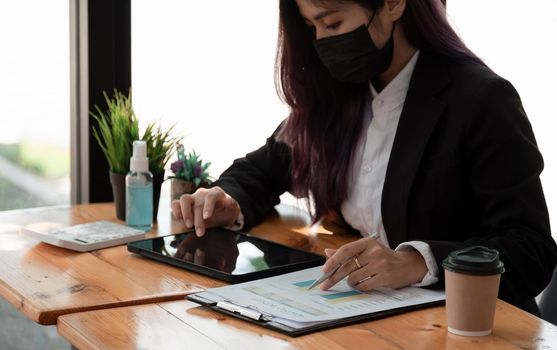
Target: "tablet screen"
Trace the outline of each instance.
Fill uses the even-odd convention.
[[[324,263],[324,257],[314,254],[244,234],[222,229],[207,229],[204,236],[198,237],[192,232],[138,241],[128,244],[128,249],[137,253],[150,252],[159,256],[157,257],[147,253],[143,255],[186,268],[196,266],[196,271],[229,281],[236,281],[233,276],[243,276],[249,278],[241,278],[241,281],[274,275],[268,271],[276,270],[276,274],[287,272],[284,268],[290,272],[295,270],[319,265]],[[267,272],[262,275],[257,272]],[[221,272],[215,275],[215,271]]]

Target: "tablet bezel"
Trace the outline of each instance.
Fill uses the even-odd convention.
[[[206,266],[196,264],[185,260],[179,259],[142,248],[139,243],[143,242],[182,234],[196,234],[192,231],[188,231],[161,236],[153,237],[128,243],[127,250],[131,252],[147,258],[195,272],[227,282],[232,283],[239,283],[282,274],[321,265],[327,260],[324,256],[304,250],[292,247],[269,240],[265,239],[243,232],[233,232],[239,234],[249,241],[259,241],[272,245],[303,253],[313,258],[312,260],[273,267],[265,270],[249,272],[242,274],[232,274]],[[228,230],[221,228],[217,228],[220,230]]]

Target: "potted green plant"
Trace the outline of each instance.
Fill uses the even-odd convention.
[[[111,98],[103,91],[108,110],[105,112],[95,105],[96,113],[91,110],[90,115],[98,122],[98,129],[93,126],[93,134],[108,161],[110,181],[112,185],[113,195],[116,208],[116,214],[118,219],[125,220],[125,176],[128,171],[130,158],[132,154],[132,142],[139,139],[139,123],[132,106],[130,97],[123,94],[115,89],[113,98]]]
[[[98,122],[98,128],[93,127],[93,134],[100,146],[109,164],[109,173],[116,209],[117,219],[125,220],[125,177],[129,169],[129,164],[132,153],[132,147],[133,141],[141,139],[147,142],[147,154],[149,158],[149,169],[153,174],[154,178],[153,187],[153,217],[156,221],[157,216],[161,185],[164,179],[164,169],[173,151],[172,146],[182,138],[170,136],[174,126],[165,131],[156,123],[147,124],[144,134],[140,136],[139,121],[135,114],[130,95],[127,96],[115,89],[112,99],[105,91],[104,95],[108,108],[106,112],[95,106],[96,113],[91,110],[90,115]]]
[[[171,180],[171,200],[179,199],[182,195],[187,193],[191,194],[201,187],[206,187],[211,184],[212,180],[209,174],[208,169],[211,164],[210,162],[203,162],[199,154],[197,154],[194,150],[186,155],[185,153],[183,145],[179,143],[176,148],[177,157],[178,159],[171,164],[171,170],[173,174],[167,178]]]

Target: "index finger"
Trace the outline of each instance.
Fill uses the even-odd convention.
[[[365,250],[366,242],[364,239],[359,239],[359,240],[352,242],[346,244],[342,246],[327,260],[322,269],[323,272],[328,272],[336,266],[345,262],[350,258],[359,254]]]
[[[206,196],[205,199],[203,211],[203,219],[206,220],[212,216],[215,206],[215,205],[218,200],[223,194],[224,193],[215,188],[213,188],[208,191]]]
[[[193,225],[192,208],[194,201],[194,197],[190,194],[185,194],[180,197],[180,199],[176,208],[181,211],[181,215],[187,228],[191,228]]]

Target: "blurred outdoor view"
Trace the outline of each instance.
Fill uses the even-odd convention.
[[[0,64],[0,210],[70,203],[70,169],[69,56],[69,0],[48,1],[26,0],[24,1],[0,1],[0,43],[1,47]]]
[[[70,203],[70,160],[69,19],[69,0],[42,1],[38,0],[22,0],[18,1],[0,1],[0,211],[22,208]],[[55,326],[40,326],[25,317],[15,308],[0,297],[0,349],[71,349],[70,344],[58,335]]]

